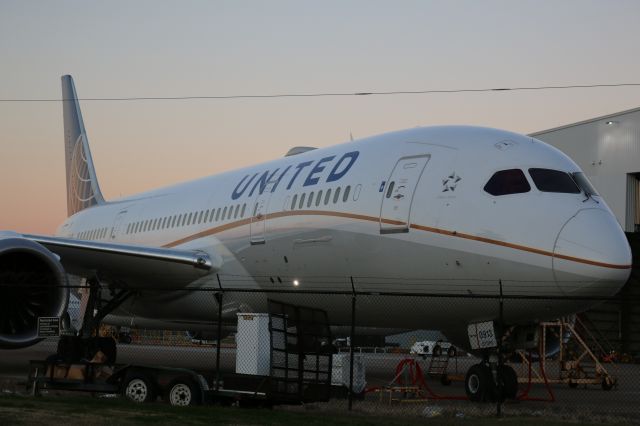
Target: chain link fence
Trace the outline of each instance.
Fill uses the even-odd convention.
[[[203,378],[213,400],[224,392],[235,401],[248,401],[259,395],[261,403],[312,404],[322,411],[352,410],[380,415],[474,417],[509,415],[545,416],[594,421],[636,421],[640,416],[636,384],[640,382],[640,359],[633,324],[623,323],[619,314],[626,306],[640,301],[604,296],[607,288],[595,287],[587,294],[566,296],[548,297],[548,287],[559,283],[484,280],[426,281],[358,277],[319,277],[299,282],[291,278],[263,277],[257,290],[252,277],[218,276],[215,284],[185,289],[102,289],[93,304],[93,317],[102,319],[101,309],[124,290],[126,297],[88,334],[117,342],[106,363],[114,364],[105,376],[122,365],[159,366],[191,370]],[[23,349],[0,349],[0,384],[5,392],[16,391],[16,379],[29,375],[29,361],[60,358],[59,342],[70,337],[53,337]],[[88,336],[79,318],[88,303],[87,284],[69,286],[72,297],[63,333]],[[73,365],[91,361],[102,348],[98,345],[81,360],[59,360],[68,367],[55,373],[58,380],[69,380]],[[619,306],[617,321],[590,317],[587,307]],[[484,345],[482,333],[493,333],[495,345]],[[3,332],[18,327],[3,321]],[[571,293],[571,283],[562,283],[565,293]],[[94,381],[85,370],[80,379]],[[158,391],[157,398],[168,397]]]

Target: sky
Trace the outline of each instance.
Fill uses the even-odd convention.
[[[0,0],[0,99],[60,99],[60,75],[72,74],[79,98],[203,96],[288,93],[356,92],[595,84],[640,83],[640,60],[637,43],[640,38],[640,1],[611,0],[463,1],[358,0],[288,1],[171,1],[149,0],[125,1],[54,1]],[[281,157],[290,147],[301,145],[323,147],[374,134],[418,126],[449,124],[481,125],[528,133],[640,106],[640,87],[565,90],[353,97],[205,100],[130,101],[80,101],[101,190],[108,200]],[[51,235],[66,216],[66,199],[61,102],[0,102],[0,229]]]

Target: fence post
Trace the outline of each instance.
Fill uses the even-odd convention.
[[[349,378],[348,408],[348,409],[352,411],[353,399],[353,387],[354,365],[354,360],[355,326],[356,316],[355,312],[356,304],[356,296],[354,282],[353,277],[350,277],[351,284],[352,288],[351,319],[350,342],[350,355]]]
[[[504,392],[504,381],[501,374],[504,363],[503,347],[504,313],[504,309],[503,288],[502,281],[500,278],[499,283],[499,313],[498,350],[498,364],[496,377],[497,387],[497,417],[502,417],[502,412],[501,408]]]
[[[220,354],[221,350],[220,346],[221,342],[222,324],[222,314],[223,290],[219,276],[219,274],[216,274],[217,279],[220,291],[215,293],[215,298],[218,304],[217,332],[216,357],[216,381],[215,388],[216,392],[219,391],[219,385],[221,380],[220,365]]]

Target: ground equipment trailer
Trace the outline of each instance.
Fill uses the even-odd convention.
[[[141,403],[154,401],[159,397],[172,405],[181,406],[202,404],[205,400],[206,393],[209,389],[205,379],[193,371],[185,369],[151,366],[129,365],[116,365],[93,362],[78,362],[71,364],[56,360],[31,361],[28,385],[33,395],[38,395],[41,390],[52,390],[75,391],[112,394],[120,394],[133,401]]]

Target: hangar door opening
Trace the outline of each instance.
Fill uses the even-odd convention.
[[[430,159],[430,155],[420,155],[400,158],[394,167],[384,189],[381,206],[380,217],[380,233],[389,233],[408,232],[411,207],[415,191],[423,171],[426,165]]]
[[[625,232],[640,232],[640,173],[627,174],[627,192],[626,203]]]

